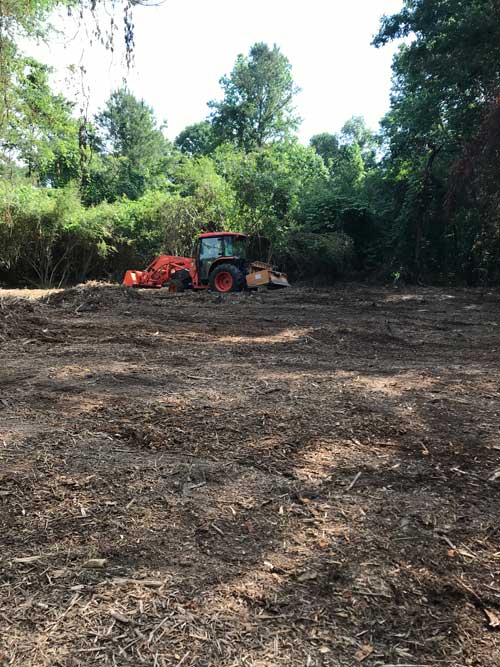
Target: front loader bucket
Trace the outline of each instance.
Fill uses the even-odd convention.
[[[123,280],[122,285],[132,287],[137,287],[140,285],[143,271],[127,270],[125,276]]]
[[[286,287],[290,287],[290,285],[285,274],[268,269],[259,269],[261,270],[254,271],[248,274],[246,278],[248,288],[266,287],[269,289],[277,289]]]

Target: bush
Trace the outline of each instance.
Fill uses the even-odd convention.
[[[345,234],[336,232],[321,234],[306,232],[294,231],[289,234],[286,244],[286,251],[282,259],[284,265],[286,265],[292,276],[298,279],[319,278],[328,282],[332,282],[347,273],[351,265],[353,254],[353,243],[351,238]]]
[[[134,202],[123,198],[111,204],[105,202],[90,208],[82,207],[77,187],[70,185],[62,189],[38,188],[22,183],[1,183],[0,188],[0,279],[8,283],[30,283],[45,287],[82,282],[89,278],[109,278],[120,279],[127,268],[143,268],[159,253],[190,254],[193,240],[199,232],[214,227],[218,229],[231,229],[233,200],[227,186],[211,173],[205,174],[201,168],[190,181],[190,194],[183,197],[153,190]]]
[[[7,280],[24,280],[44,286],[50,286],[55,284],[59,275],[63,281],[68,269],[68,260],[76,243],[78,242],[81,231],[77,222],[82,210],[76,190],[71,186],[58,190],[35,188],[24,184],[16,185],[2,183],[0,193],[0,267]]]

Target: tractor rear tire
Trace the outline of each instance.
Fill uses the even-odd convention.
[[[246,278],[242,271],[233,264],[223,263],[215,268],[210,275],[209,280],[209,286],[210,290],[221,293],[238,292],[244,290],[246,286]]]

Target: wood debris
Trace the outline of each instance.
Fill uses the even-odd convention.
[[[40,301],[0,299],[1,374],[0,437],[0,652],[6,667],[202,667],[336,667],[340,665],[433,667],[451,664],[490,667],[500,663],[499,609],[500,577],[498,480],[490,479],[498,469],[498,335],[488,322],[500,322],[500,298],[483,304],[480,312],[464,307],[476,304],[477,291],[416,288],[395,291],[382,287],[339,284],[329,289],[296,288],[285,293],[229,294],[221,305],[206,294],[169,294],[161,290],[129,294],[117,286],[90,285],[59,291]]]

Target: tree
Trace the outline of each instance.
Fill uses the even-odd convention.
[[[377,152],[380,146],[380,137],[367,126],[365,120],[362,116],[353,116],[343,125],[340,136],[340,140],[343,145],[357,145],[361,154],[363,160],[364,168],[369,169],[375,166],[377,159]]]
[[[310,141],[310,144],[323,159],[327,166],[339,159],[340,153],[340,144],[339,137],[335,134],[325,132],[313,136]]]
[[[394,62],[394,83],[393,100],[396,105],[409,95],[420,99],[425,97],[428,106],[427,122],[438,119],[449,126],[450,133],[455,134],[458,140],[471,136],[471,131],[481,115],[483,106],[494,101],[497,96],[500,83],[500,4],[494,0],[406,0],[401,12],[383,19],[380,30],[374,41],[377,47],[397,38],[413,35],[412,43],[402,46]]]
[[[18,0],[3,0],[0,4],[0,82],[4,91],[8,88],[15,60],[18,55],[16,45],[20,38],[43,37],[47,36],[49,29],[48,21],[51,11],[58,7],[66,7],[69,14],[74,13],[79,20],[84,12],[88,10],[92,15],[94,21],[93,34],[108,48],[112,49],[117,23],[115,13],[119,7],[123,13],[123,35],[129,62],[131,57],[134,43],[134,28],[132,12],[134,6],[149,4],[148,0],[29,0],[22,2]],[[105,7],[109,22],[107,26],[102,24],[95,11],[98,5]],[[0,118],[3,111],[2,107],[6,96],[0,96]],[[153,0],[156,5],[158,0]]]
[[[227,144],[218,148],[214,155],[217,170],[228,182],[235,194],[236,200],[236,219],[243,230],[250,234],[265,237],[276,250],[286,243],[287,232],[295,225],[295,217],[299,209],[302,196],[315,181],[328,178],[328,174],[322,159],[310,148],[302,146],[296,139],[281,142],[277,142],[251,152],[247,152]]]
[[[72,105],[61,95],[54,95],[49,87],[48,78],[50,72],[49,68],[31,58],[19,59],[14,85],[11,91],[11,108],[5,122],[0,140],[0,167],[5,171],[6,166],[21,164],[26,170],[28,175],[33,181],[57,187],[62,187],[72,180],[78,180],[80,173],[80,162],[78,128],[78,123],[72,115]]]
[[[352,197],[362,186],[369,170],[375,168],[378,138],[366,125],[363,117],[353,117],[344,124],[340,134],[321,133],[311,138],[310,144],[323,159],[332,176],[331,187],[337,194],[343,197]]]
[[[400,49],[394,61],[391,109],[383,123],[388,152],[384,164],[392,190],[394,226],[392,232],[399,263],[403,263],[415,279],[427,274],[439,278],[452,275],[472,281],[482,280],[493,264],[490,250],[498,251],[498,223],[486,222],[485,212],[499,216],[491,188],[483,187],[486,182],[472,166],[472,155],[477,165],[489,171],[495,162],[480,160],[480,155],[495,155],[500,149],[499,132],[483,131],[495,114],[496,99],[500,88],[500,4],[494,0],[406,0],[401,11],[382,20],[380,32],[375,39],[375,46],[381,46],[394,39],[412,37]],[[455,197],[466,163],[469,174],[478,176],[473,187],[471,177],[467,181],[468,197]]]
[[[246,150],[262,147],[267,142],[284,138],[299,126],[299,120],[294,112],[293,99],[298,90],[293,81],[290,63],[276,45],[272,48],[263,43],[257,43],[250,50],[248,58],[239,54],[231,75],[223,77],[220,81],[224,95],[222,101],[211,101],[208,106],[212,109],[211,119],[216,137],[220,143],[230,142]]]
[[[175,147],[179,149],[183,154],[192,157],[200,157],[206,155],[210,155],[216,147],[216,141],[211,123],[208,121],[203,121],[198,123],[187,126],[177,137],[174,142]]]
[[[156,121],[153,110],[142,100],[138,100],[124,87],[111,94],[104,110],[97,115],[95,121],[98,147],[103,157],[103,168],[95,173],[96,181],[100,181],[101,196],[109,201],[124,195],[131,199],[136,199],[143,195],[147,188],[165,187],[167,183],[167,172],[172,159],[171,146],[164,136]]]

